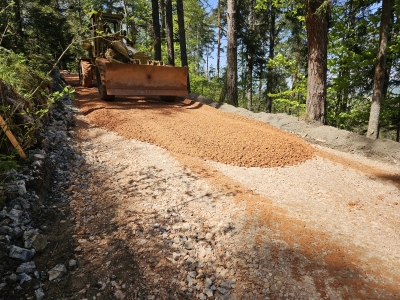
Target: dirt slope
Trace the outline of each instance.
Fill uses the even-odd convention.
[[[72,217],[76,221],[75,238],[79,246],[76,250],[78,269],[68,277],[71,284],[51,290],[50,295],[78,295],[85,298],[170,299],[398,299],[400,295],[400,241],[399,237],[400,193],[400,169],[398,164],[387,164],[318,146],[311,146],[301,139],[261,122],[226,113],[190,100],[169,104],[153,99],[121,98],[110,104],[97,99],[96,89],[78,88],[76,76],[66,74],[65,78],[77,91],[76,105],[79,109],[76,143],[86,162],[68,190]]]

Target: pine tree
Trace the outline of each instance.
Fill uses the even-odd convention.
[[[392,5],[392,0],[383,0],[382,5],[382,13],[380,29],[379,45],[375,68],[373,93],[368,128],[367,137],[374,139],[378,139],[379,129],[379,119],[381,107],[382,96],[384,84],[385,77],[386,55],[388,43],[389,29],[391,9]]]
[[[227,102],[235,106],[238,106],[238,97],[237,82],[238,78],[237,71],[237,44],[236,7],[236,0],[227,0],[227,23],[228,29],[227,33],[228,41],[227,40],[228,46],[227,71]]]
[[[307,0],[306,7],[306,21],[308,48],[308,70],[307,93],[307,103],[306,101],[307,112],[309,119],[325,124],[326,112],[326,100],[327,78],[327,57],[328,35],[328,21],[330,1],[326,0]]]

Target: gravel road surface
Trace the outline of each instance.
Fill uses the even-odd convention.
[[[71,236],[76,246],[73,250],[78,267],[60,279],[58,286],[48,287],[48,297],[73,299],[400,299],[400,165],[395,159],[389,163],[369,159],[363,156],[310,144],[295,135],[276,128],[264,122],[222,111],[202,103],[187,99],[171,103],[164,103],[157,99],[118,98],[113,102],[99,101],[96,88],[78,88],[76,74],[64,74],[65,80],[76,88],[77,125],[74,138],[76,150],[85,162],[75,170],[67,192],[72,228]]]

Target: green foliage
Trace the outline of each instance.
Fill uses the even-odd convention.
[[[67,97],[73,100],[75,96],[74,93],[75,93],[75,89],[71,88],[73,87],[65,86],[62,91],[53,92],[49,97],[49,102],[54,103],[58,101],[63,98]]]
[[[272,109],[274,113],[286,113],[290,115],[294,114],[299,117],[305,116],[305,107],[306,109],[305,101],[305,97],[306,93],[305,84],[301,84],[299,83],[296,89],[291,90],[287,90],[274,94],[269,94],[267,95],[273,99],[273,105]]]
[[[29,14],[25,26],[25,32],[27,36],[27,39],[24,44],[25,51],[28,55],[39,55],[48,61],[56,61],[61,54],[71,41],[73,36],[68,22],[66,18],[57,8],[50,5],[45,5],[35,2],[27,3],[27,7]],[[61,68],[63,68],[66,62],[71,58],[69,53],[60,60]]]
[[[374,1],[356,1],[334,2],[330,10],[330,21],[328,63],[327,123],[330,125],[364,134],[368,124],[373,82],[374,69],[377,52],[381,12]],[[284,38],[278,41],[274,49],[276,56],[268,61],[268,67],[283,74],[288,78],[296,78],[294,90],[297,90],[302,99],[297,103],[298,99],[291,96],[292,91],[278,89],[279,92],[269,93],[269,97],[273,97],[273,112],[283,112],[292,113],[298,104],[305,104],[307,67],[306,60],[307,52],[306,37],[304,29],[304,2],[271,0],[257,0],[257,10],[269,10],[271,3],[278,9],[284,21],[281,34]],[[400,23],[397,18],[400,5],[395,1],[393,9],[393,17],[394,23],[391,28],[392,37],[389,41],[387,60],[387,66],[391,73],[387,80],[384,92],[392,90],[398,90],[400,85],[400,59],[399,50],[400,41],[397,37],[400,27]],[[394,133],[400,124],[399,99],[398,95],[388,93],[382,103],[380,120],[381,136],[393,138]],[[323,1],[323,5],[317,10],[326,12],[328,1]]]
[[[17,54],[0,46],[0,61],[2,62],[0,65],[0,77],[3,81],[8,83],[14,87],[21,95],[27,95],[42,82],[42,78],[47,78],[44,72],[40,70],[43,67],[40,67],[37,60],[33,62],[28,60],[26,56],[21,53]]]
[[[1,33],[0,40],[0,45],[8,47],[16,43],[16,29],[13,22],[11,21],[13,17],[14,13],[13,12],[13,7],[15,4],[15,2],[9,2],[4,0],[0,0],[0,35]]]
[[[203,5],[198,1],[190,0],[188,1],[184,1],[184,12],[186,31],[186,39],[188,59],[190,64],[189,66],[192,71],[194,71],[200,75],[205,71],[203,67],[211,55],[211,52],[215,49],[216,43],[215,30],[217,26],[216,14],[212,14],[207,11],[205,5]],[[174,31],[177,32],[177,25],[175,25]]]
[[[191,71],[190,77],[190,81],[192,92],[193,93],[200,94],[206,97],[211,99],[218,100],[222,89],[223,84],[223,80],[221,78],[217,78],[215,77],[210,79],[200,75],[198,73],[192,72]]]
[[[66,87],[62,92],[58,92],[48,95],[51,88],[50,79],[43,71],[49,68],[47,60],[40,60],[37,56],[35,60],[30,60],[22,53],[17,54],[0,46],[0,59],[3,63],[0,66],[0,82],[3,92],[0,96],[0,112],[2,116],[6,121],[8,126],[23,148],[33,146],[36,140],[36,134],[38,130],[42,125],[43,119],[47,117],[49,110],[54,103],[67,94],[71,96],[74,91]],[[13,150],[10,146],[7,139],[1,138],[0,149],[2,153],[12,153]],[[3,164],[8,166],[12,160],[6,160]],[[6,94],[8,97],[1,97]]]
[[[299,102],[299,101],[281,98],[276,98],[275,100],[274,98],[273,112],[276,113],[285,113],[289,115],[295,115],[299,117],[299,118],[304,116],[305,115],[305,111],[306,105]]]
[[[54,92],[49,95],[48,94],[48,99],[45,105],[39,109],[35,111],[35,114],[39,117],[37,118],[42,118],[47,115],[52,106],[57,102],[66,97],[68,97],[72,99],[74,99],[74,95],[75,91],[72,87],[65,86],[62,91],[58,91]]]
[[[327,124],[342,129],[356,132],[360,134],[364,134],[367,128],[369,115],[369,110],[370,102],[365,100],[363,101],[354,101],[355,106],[345,111],[336,110],[328,104],[327,115]]]
[[[0,186],[2,185],[7,178],[6,173],[12,169],[16,170],[21,167],[20,166],[17,162],[16,154],[14,153],[13,153],[9,155],[1,154],[0,152]],[[7,203],[7,197],[3,196],[0,195],[0,208],[4,207]]]
[[[15,137],[23,148],[30,147],[35,144],[38,130],[46,119],[50,106],[66,93],[70,95],[73,91],[66,89],[61,94],[57,92],[49,95],[51,88],[51,80],[48,74],[54,64],[71,41],[73,35],[70,24],[67,20],[64,8],[60,8],[59,4],[46,0],[35,2],[20,1],[8,3],[8,1],[0,0],[0,83],[1,87],[0,102],[0,112]],[[15,157],[15,150],[1,131],[0,153],[0,173],[18,167]],[[72,55],[68,53],[60,59],[61,68],[72,60]]]
[[[381,137],[396,140],[399,138],[396,135],[400,122],[400,95],[391,93],[383,100],[380,119],[380,125],[381,129],[380,134]]]
[[[15,154],[8,155],[0,154],[0,174],[2,174],[11,170],[12,169],[17,169],[20,167],[18,163],[16,162],[16,158]]]
[[[379,31],[380,9],[371,9],[371,3],[363,3],[359,5],[346,2],[341,5],[334,5],[332,11],[332,27],[330,31],[329,56],[328,63],[330,86],[328,90],[327,105],[327,124],[343,129],[354,131],[361,134],[365,134],[368,124],[373,82],[374,69],[377,52]],[[382,103],[380,122],[380,128],[384,131],[388,129],[393,130],[397,127],[393,123],[396,118],[397,111],[395,107],[388,108],[395,98],[389,95]],[[389,44],[388,57],[388,67],[395,63],[396,55],[392,50],[397,48],[400,41],[392,39]]]

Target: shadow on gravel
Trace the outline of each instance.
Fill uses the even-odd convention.
[[[88,161],[82,158],[78,166],[69,171],[75,175],[65,190],[69,195],[68,201],[62,203],[56,200],[56,194],[62,192],[58,189],[48,198],[49,205],[54,202],[52,214],[42,217],[48,220],[46,233],[49,242],[47,251],[38,257],[37,264],[39,270],[49,270],[58,264],[64,264],[68,269],[67,273],[60,278],[52,281],[45,281],[43,287],[47,299],[76,299],[81,298],[98,299],[191,299],[185,293],[180,291],[179,283],[173,281],[176,274],[176,269],[171,267],[166,259],[165,267],[160,261],[165,255],[159,253],[172,253],[167,245],[159,237],[163,232],[163,228],[157,227],[148,228],[147,224],[153,224],[154,220],[159,219],[157,215],[127,209],[121,220],[120,214],[124,196],[113,181],[114,170],[101,162]],[[79,125],[82,130],[89,128],[90,124],[79,121]],[[91,141],[75,140],[79,146]],[[157,275],[153,272],[156,267],[161,271],[162,275]],[[69,266],[71,259],[76,260],[76,266]],[[138,190],[133,190],[134,193],[139,194]],[[129,226],[136,225],[134,230]],[[148,177],[143,177],[144,182]]]
[[[191,101],[193,100],[181,99],[183,100],[179,103],[176,104],[179,105],[179,106],[187,109],[198,109],[202,107],[203,105],[203,103],[199,102]]]
[[[103,107],[98,107],[90,109],[84,112],[83,115],[87,116],[89,114],[97,110],[105,109],[107,107],[101,106]]]
[[[75,102],[85,116],[86,116],[96,111],[106,109],[104,110],[125,111],[145,110],[154,111],[155,116],[156,115],[174,116],[175,112],[184,113],[186,109],[198,109],[202,107],[201,103],[193,107],[186,106],[178,102],[170,103],[155,99],[124,99],[116,98],[116,101],[106,102],[99,99],[78,100]],[[84,96],[82,97],[88,98],[88,96]]]
[[[383,180],[389,181],[392,182],[400,191],[400,175],[384,174],[378,174],[377,177]],[[394,198],[393,200],[395,200]]]
[[[64,158],[64,162],[53,163],[51,167],[53,173],[50,179],[51,189],[46,198],[42,199],[43,204],[39,215],[34,215],[34,222],[42,228],[42,232],[47,238],[47,246],[45,251],[35,253],[34,259],[37,269],[41,276],[40,281],[34,278],[29,284],[36,289],[40,287],[44,290],[45,299],[80,299],[89,297],[91,299],[121,299],[123,294],[129,299],[146,299],[145,283],[142,277],[142,273],[136,262],[136,253],[130,249],[126,243],[113,236],[119,227],[113,222],[116,203],[111,200],[108,209],[97,223],[91,221],[95,216],[96,202],[91,200],[89,185],[93,178],[105,171],[101,167],[91,165],[83,157],[79,155],[71,144],[64,144],[61,148],[53,151]],[[18,289],[11,294],[3,294],[0,299],[26,299],[28,286],[26,282],[18,293]],[[65,269],[65,274],[50,281],[48,272],[57,265],[63,265]],[[82,200],[77,207],[72,201]],[[90,124],[80,124],[87,128]],[[106,243],[102,244],[103,239]]]
[[[398,299],[398,291],[392,289],[375,283],[368,274],[340,260],[341,259],[329,262],[328,259],[323,260],[319,260],[304,253],[298,249],[290,248],[284,243],[271,242],[258,245],[253,245],[253,249],[246,252],[240,252],[234,253],[234,256],[241,259],[245,270],[241,281],[247,282],[251,283],[252,289],[263,291],[271,299],[384,299]],[[243,294],[250,294],[250,298],[257,299],[264,299],[259,297],[243,290]]]
[[[358,261],[351,261],[351,256],[346,249],[332,249],[324,253],[319,249],[318,240],[308,240],[316,250],[307,253],[278,240],[267,243],[256,243],[250,246],[245,232],[240,232],[231,222],[220,228],[204,228],[201,223],[188,222],[183,213],[190,203],[204,200],[214,195],[206,194],[176,203],[169,203],[159,207],[153,206],[151,199],[168,193],[168,187],[160,169],[153,167],[138,171],[138,177],[131,182],[132,188],[127,196],[132,197],[120,201],[120,205],[115,204],[116,209],[129,206],[119,218],[120,222],[108,235],[112,236],[117,231],[122,248],[131,249],[136,255],[148,291],[156,291],[156,299],[196,299],[199,293],[210,287],[214,297],[222,299],[281,299],[340,298],[345,299],[364,298],[381,299],[396,299],[396,292],[379,285],[368,279],[369,275],[357,269]],[[232,234],[243,235],[244,240],[235,245],[228,246]],[[159,190],[161,194],[153,197],[152,191]],[[186,174],[193,180],[198,180],[196,176]],[[249,251],[241,251],[245,245]],[[189,199],[192,194],[188,185]],[[197,220],[195,211],[193,217]]]

